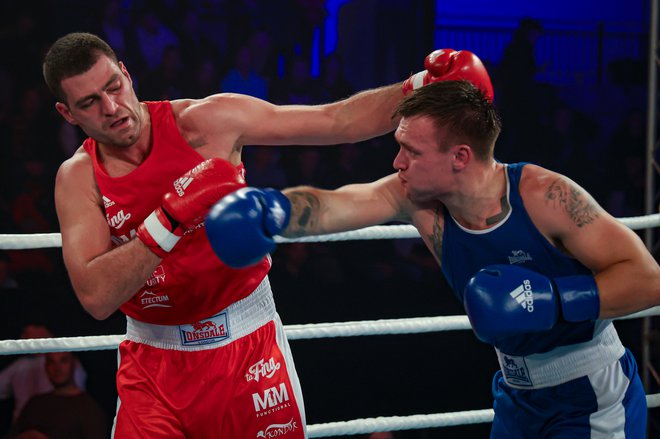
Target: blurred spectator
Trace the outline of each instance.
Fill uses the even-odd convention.
[[[396,437],[394,433],[389,431],[385,432],[375,432],[367,435],[365,439],[395,439]]]
[[[326,14],[325,0],[294,0],[293,8],[298,19],[293,27],[295,44],[300,47],[300,53],[306,56],[311,56],[312,42],[315,31],[319,33],[322,28]]]
[[[365,182],[369,181],[364,169],[366,165],[363,162],[364,153],[362,145],[350,144],[337,145],[337,148],[330,151],[325,151],[326,154],[336,156],[333,161],[330,169],[321,175],[320,187],[327,189],[333,189],[348,184]]]
[[[318,86],[310,74],[310,68],[308,60],[301,56],[296,56],[290,63],[290,67],[288,72],[283,79],[279,81],[277,90],[274,94],[274,101],[279,104],[296,104],[309,105],[319,103],[319,98],[317,94]]]
[[[247,44],[250,50],[251,64],[254,71],[268,81],[276,77],[277,71],[276,61],[273,50],[273,44],[271,35],[266,30],[258,30],[251,35]]]
[[[129,31],[128,20],[124,15],[122,8],[121,0],[107,0],[103,8],[102,7],[99,28],[99,36],[108,42],[115,51],[119,60],[126,62],[130,58],[129,54],[133,49],[134,42],[129,38]]]
[[[54,388],[46,373],[45,366],[46,359],[44,354],[32,354],[21,356],[11,363],[0,372],[0,399],[7,399],[13,397],[14,403],[13,419],[16,420],[20,412],[31,397],[42,393],[51,392]],[[44,325],[30,324],[24,327],[20,335],[21,339],[50,338],[54,336]],[[74,381],[79,388],[84,389],[86,380],[86,372],[80,363],[76,360],[74,370]]]
[[[310,248],[309,244],[298,242],[280,246],[277,250],[274,257],[277,262],[273,267],[269,276],[273,277],[284,284],[289,285],[299,281],[311,281],[312,279],[310,271],[308,267],[310,256]]]
[[[255,147],[245,151],[245,166],[247,170],[246,177],[250,186],[261,187],[283,188],[287,186],[287,179],[286,174],[281,167],[279,163],[280,154],[275,148],[265,147]]]
[[[18,90],[22,90],[34,83],[42,83],[41,70],[34,66],[40,66],[43,48],[47,41],[46,36],[52,28],[52,12],[47,2],[38,2],[31,0],[26,0],[19,2],[4,2],[0,3],[4,11],[8,13],[11,19],[6,21],[0,32],[0,51],[2,55],[0,65],[10,69],[14,76]]]
[[[33,396],[24,407],[10,432],[10,438],[21,439],[29,439],[43,437],[50,439],[100,439],[108,436],[107,422],[105,415],[96,401],[86,393],[76,383],[74,376],[78,359],[70,352],[54,352],[45,354],[45,373],[54,390]]]
[[[0,289],[15,289],[19,286],[17,281],[11,276],[10,263],[10,258],[8,254],[0,249]]]
[[[15,185],[19,191],[13,198],[11,202],[11,217],[18,233],[48,233],[57,230],[58,224],[55,214],[54,200],[52,194],[53,169],[45,161],[31,160],[15,165],[16,181]],[[56,261],[49,257],[48,249],[42,248],[19,250],[12,252],[12,262],[11,267],[22,286],[26,286],[25,281],[31,281],[37,283],[40,276],[54,272],[57,265]]]
[[[169,45],[164,49],[162,61],[159,68],[148,74],[141,88],[141,94],[144,99],[149,100],[172,100],[184,98],[181,88],[187,81],[185,74],[188,70],[183,68],[183,64],[181,60],[181,52],[179,47],[175,45]]]
[[[238,47],[233,42],[229,27],[231,22],[241,22],[239,18],[232,15],[228,9],[233,3],[241,3],[230,0],[207,0],[189,3],[188,11],[194,11],[194,16],[185,15],[182,23],[183,27],[180,33],[183,34],[184,56],[188,55],[187,51],[191,44],[198,50],[214,59],[224,67],[227,62],[232,61],[227,59],[231,47]],[[192,34],[196,33],[197,37],[190,39]]]
[[[195,2],[196,4],[188,6],[183,12],[182,19],[178,20],[177,35],[180,40],[181,53],[184,64],[189,67],[197,64],[202,60],[209,58],[216,60],[222,57],[226,52],[226,39],[224,25],[221,21],[217,21],[213,15],[209,15],[205,8],[210,2]],[[217,88],[217,81],[212,86]]]
[[[286,149],[283,160],[286,171],[287,184],[292,186],[299,185],[309,185],[319,187],[323,187],[328,178],[327,177],[328,170],[334,166],[325,159],[332,156],[332,151],[321,147],[315,147],[310,146],[302,148],[294,147]]]
[[[142,13],[140,22],[136,29],[136,36],[138,45],[142,59],[148,72],[154,71],[161,65],[165,52],[168,47],[174,45],[179,46],[179,39],[173,32],[173,31],[163,24],[155,11],[151,10],[146,10]]]
[[[501,69],[509,74],[499,78],[505,85],[512,85],[513,92],[517,91],[521,94],[520,89],[524,90],[534,84],[537,71],[537,65],[535,53],[535,47],[539,37],[543,30],[541,23],[537,20],[530,18],[525,18],[520,21],[518,28],[515,31],[511,41],[505,48],[501,64]]]
[[[352,87],[345,77],[342,68],[340,55],[335,54],[324,57],[320,91],[321,89],[320,103],[330,102],[350,96],[354,91]]]
[[[220,80],[217,63],[213,58],[207,57],[201,59],[193,68],[191,79],[181,86],[186,87],[184,94],[190,98],[194,99],[198,99],[218,93],[218,85]]]
[[[590,160],[590,144],[598,140],[599,127],[596,122],[583,113],[570,107],[562,102],[556,109],[549,109],[549,120],[547,126],[537,133],[537,148],[533,148],[526,154],[530,157],[529,161],[549,168],[554,171],[562,173],[571,178],[581,181],[581,184],[587,184],[585,174],[584,163],[595,163]],[[598,167],[593,164],[594,172]]]
[[[70,158],[82,144],[83,140],[83,135],[82,130],[78,127],[70,124],[64,120],[62,120],[58,122],[59,126],[57,136],[60,151],[62,152],[62,158],[65,159]]]
[[[18,162],[37,160],[46,161],[53,165],[61,162],[62,156],[59,150],[53,147],[52,133],[56,131],[56,123],[45,103],[47,102],[43,94],[43,88],[39,86],[30,86],[22,91],[19,96],[18,108],[8,120],[9,124],[8,132],[9,148],[14,165]]]
[[[496,86],[499,90],[496,94],[496,98],[499,105],[504,126],[509,128],[503,130],[503,136],[498,145],[499,151],[497,156],[505,161],[520,161],[520,151],[528,151],[528,145],[532,143],[538,130],[540,119],[537,84],[535,76],[537,72],[537,64],[535,54],[536,43],[543,29],[541,23],[534,19],[526,18],[521,21],[510,42],[505,48],[498,72]]]
[[[236,55],[234,67],[221,79],[220,86],[220,91],[225,92],[231,92],[244,94],[267,100],[269,94],[267,81],[254,70],[252,64],[251,52],[249,46],[242,46],[238,51]]]
[[[645,164],[646,156],[644,112],[638,109],[631,111],[616,129],[607,147],[605,154],[606,159],[605,168],[609,189],[606,207],[609,212],[616,216],[634,216],[643,214],[644,206],[645,180]]]
[[[22,163],[23,178],[17,181],[21,182],[20,191],[16,196],[12,205],[12,218],[23,233],[45,233],[52,232],[57,226],[57,220],[54,215],[54,203],[49,182],[53,179],[46,162],[35,160],[29,160]]]

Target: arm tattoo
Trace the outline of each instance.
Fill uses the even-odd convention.
[[[319,224],[320,206],[320,202],[317,196],[308,192],[298,191],[294,191],[286,194],[291,203],[291,219],[284,236],[289,237],[300,237],[317,233],[321,233],[318,229]]]
[[[593,222],[599,216],[595,204],[588,194],[581,191],[578,187],[558,178],[550,184],[545,195],[546,203],[551,204],[555,207],[559,207],[566,211],[571,220],[579,227],[582,227]]]
[[[433,230],[432,234],[428,235],[427,237],[432,246],[431,250],[436,259],[440,265],[442,261],[442,248],[443,230],[440,219],[440,208],[437,208],[435,212],[433,224]]]

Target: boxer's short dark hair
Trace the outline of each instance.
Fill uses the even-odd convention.
[[[61,80],[84,73],[93,66],[101,55],[105,55],[118,65],[117,56],[111,47],[103,40],[94,34],[81,32],[67,34],[55,41],[48,51],[44,59],[42,70],[46,84],[58,101],[66,103],[66,96],[61,86]]]
[[[440,144],[440,148],[447,148],[453,144],[465,143],[471,146],[477,158],[486,160],[492,157],[495,142],[501,130],[501,120],[492,102],[486,97],[482,91],[468,81],[463,80],[457,81],[441,81],[427,85],[416,90],[399,104],[395,111],[395,115],[404,117],[425,116],[431,117],[437,127],[449,127],[449,138]]]

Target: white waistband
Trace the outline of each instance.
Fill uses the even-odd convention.
[[[226,345],[256,330],[277,317],[275,306],[267,275],[259,286],[248,296],[233,304],[215,315],[190,324],[176,325],[160,325],[146,323],[127,317],[127,329],[126,340],[146,344],[157,348],[190,351],[212,349]]]
[[[591,341],[566,346],[562,346],[545,353],[526,356],[514,356],[503,353],[496,348],[496,351],[504,379],[508,385],[515,388],[536,389],[558,385],[590,374],[618,360],[626,352],[612,323],[608,321],[599,321],[597,325],[606,325]]]

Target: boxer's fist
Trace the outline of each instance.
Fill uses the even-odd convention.
[[[412,75],[403,83],[402,87],[404,94],[408,94],[414,90],[431,83],[442,81],[466,79],[471,82],[481,90],[489,101],[493,100],[494,95],[493,88],[488,73],[480,59],[473,53],[465,50],[461,51],[455,51],[452,49],[442,49],[431,52],[425,59],[424,64],[425,70]]]
[[[218,202],[210,211],[205,222],[205,229],[210,243],[216,254],[223,263],[234,268],[242,268],[259,262],[264,256],[273,251],[276,245],[273,236],[283,231],[289,223],[291,206],[289,200],[280,192],[273,189],[261,189],[246,187],[228,195]]]
[[[227,161],[219,158],[212,158],[201,163],[174,181],[172,190],[166,193],[163,197],[161,206],[152,212],[138,228],[137,235],[153,252],[162,257],[166,256],[173,248],[187,229],[201,223],[211,207],[223,196],[245,186],[244,178],[237,168]]]
[[[551,329],[559,319],[574,322],[593,320],[597,318],[599,313],[599,296],[593,276],[581,275],[550,279],[543,275],[519,266],[511,265],[491,265],[481,270],[471,278],[465,288],[463,299],[465,308],[474,331],[478,338],[486,343],[495,344],[500,340],[507,337]]]

